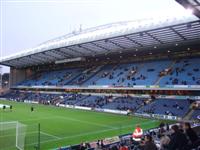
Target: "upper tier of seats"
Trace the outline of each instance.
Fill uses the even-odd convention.
[[[49,85],[59,86],[70,85],[80,85],[84,86],[93,85],[103,85],[122,86],[145,85],[162,85],[160,86],[167,85],[200,85],[200,62],[200,58],[192,58],[194,59],[173,60],[175,61],[169,60],[162,60],[133,63],[125,64],[120,64],[99,66],[95,66],[90,68],[77,68],[69,69],[54,71],[42,72],[38,73],[30,78],[18,84],[19,85],[31,86],[36,85],[42,85],[40,86]]]
[[[31,77],[31,79],[28,79],[18,84],[19,85],[31,86],[36,85],[51,85],[62,86],[67,84],[73,80],[73,79],[81,74],[83,69],[77,68],[73,69],[69,69],[56,71],[51,71],[39,73]]]
[[[177,61],[173,64],[173,68],[169,75],[166,76],[161,79],[159,83],[161,85],[180,85],[200,85],[200,59],[194,58],[196,59],[186,59]]]

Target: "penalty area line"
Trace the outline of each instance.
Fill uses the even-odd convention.
[[[63,138],[50,134],[43,131],[40,131],[41,134],[51,137],[54,137],[52,138],[59,140]]]
[[[116,130],[129,128],[133,126],[134,125],[127,125],[125,126],[112,128],[96,131],[90,132],[78,134],[69,136],[61,137],[58,139],[54,139],[41,141],[41,145],[43,143],[53,142],[54,141],[62,140],[66,139],[79,137],[84,136],[92,135],[102,133]],[[141,125],[145,125],[150,123],[157,122],[154,120],[150,120],[150,121],[139,124]],[[32,144],[27,144],[29,145],[33,145],[38,143],[30,143]]]

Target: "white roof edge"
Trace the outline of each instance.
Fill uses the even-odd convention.
[[[8,61],[11,60],[30,55],[46,51],[51,49],[55,49],[60,47],[64,47],[74,45],[88,42],[93,41],[100,40],[108,38],[130,34],[144,31],[163,27],[167,26],[180,24],[198,20],[199,19],[193,16],[183,16],[179,17],[153,18],[142,20],[124,22],[120,22],[112,24],[109,24],[105,26],[99,26],[95,28],[91,28],[78,33],[70,34],[51,40],[44,43],[34,48],[27,49],[18,53],[16,53],[12,55],[6,56],[1,58],[0,62]]]

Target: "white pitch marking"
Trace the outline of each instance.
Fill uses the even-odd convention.
[[[60,116],[56,116],[54,117],[59,118],[67,120],[74,121],[87,124],[94,125],[98,126],[103,127],[114,129],[115,129],[115,127],[107,125],[105,125],[97,123],[86,121],[81,120],[68,117]]]
[[[54,138],[60,140],[58,139],[62,139],[59,137],[54,135],[41,131],[40,132],[40,133]]]
[[[99,133],[101,133],[105,132],[119,129],[124,129],[132,126],[134,125],[126,125],[128,126],[117,127],[110,129],[106,129],[97,131],[84,133],[80,134],[73,135],[71,136],[62,137],[59,139],[57,139],[45,140],[40,143],[44,143],[56,141],[66,139],[78,137],[84,136],[91,135]],[[155,122],[157,120],[153,120],[143,123],[139,124],[142,125],[143,125]],[[30,145],[34,145],[38,143],[30,143],[32,144],[27,144]]]

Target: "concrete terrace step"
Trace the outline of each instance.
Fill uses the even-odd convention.
[[[154,84],[155,85],[159,85],[160,80],[166,76],[161,76],[163,77],[158,77]],[[170,65],[169,68],[172,68],[176,62],[177,61],[173,61]]]

